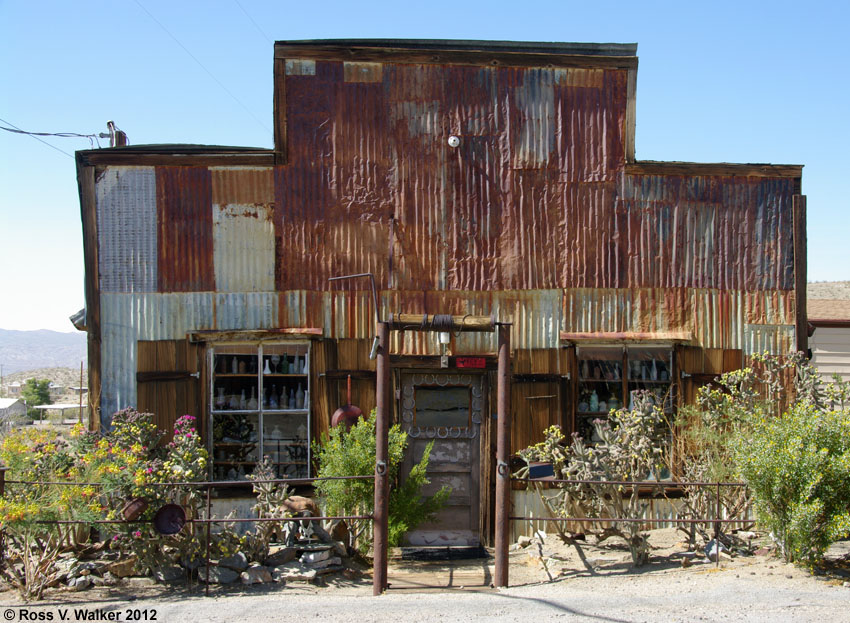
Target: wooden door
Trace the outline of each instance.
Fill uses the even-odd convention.
[[[417,546],[475,546],[480,544],[479,521],[480,457],[480,433],[484,399],[482,375],[436,372],[430,373],[413,372],[401,374],[401,426],[409,438],[402,474],[407,474],[415,462],[420,460],[428,444],[433,441],[427,473],[430,483],[422,494],[431,495],[445,485],[452,487],[448,503],[433,521],[418,526],[406,535],[406,543]]]

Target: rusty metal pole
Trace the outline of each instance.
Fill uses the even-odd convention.
[[[511,380],[510,361],[510,325],[498,324],[497,414],[497,465],[496,488],[495,549],[495,587],[507,587],[509,580],[508,558],[509,536],[510,478],[509,458],[511,442],[510,405]]]
[[[377,353],[376,392],[376,457],[374,494],[373,547],[373,595],[380,595],[387,589],[387,556],[389,477],[388,434],[391,406],[390,397],[389,328],[387,323],[379,322],[377,326],[377,334],[379,342]]]
[[[211,538],[211,488],[209,484],[207,484],[206,489],[206,550],[205,554],[206,574],[206,580],[205,595],[209,597],[210,577],[210,560]]]
[[[0,462],[0,498],[4,497],[5,489],[5,476],[8,468]],[[5,530],[0,528],[0,565],[3,562],[5,553]]]
[[[714,533],[716,557],[716,567],[719,567],[720,553],[720,530],[721,506],[720,483],[718,480],[716,487],[716,508],[714,528]]]

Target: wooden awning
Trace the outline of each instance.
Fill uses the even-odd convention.
[[[587,343],[606,343],[610,344],[625,343],[690,343],[693,339],[693,333],[686,331],[670,331],[666,332],[560,332],[560,340],[564,342]]]

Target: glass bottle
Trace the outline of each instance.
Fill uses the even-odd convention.
[[[256,387],[252,386],[251,389],[251,396],[247,403],[247,408],[250,410],[256,410],[258,407],[258,402],[256,396]]]
[[[304,392],[301,383],[299,383],[296,390],[295,395],[296,396],[295,403],[297,409],[303,409],[304,405]]]

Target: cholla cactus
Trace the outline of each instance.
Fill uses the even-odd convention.
[[[647,391],[636,396],[633,410],[612,411],[608,420],[595,420],[594,427],[600,442],[587,444],[579,435],[574,435],[569,446],[564,446],[565,439],[559,427],[547,428],[544,441],[520,452],[520,456],[528,463],[539,461],[552,462],[557,479],[607,481],[599,483],[560,484],[561,492],[553,498],[546,498],[538,488],[542,500],[554,515],[566,517],[577,511],[587,517],[600,518],[600,523],[596,532],[599,541],[611,536],[620,536],[627,542],[635,565],[641,565],[648,561],[647,535],[641,532],[640,524],[632,522],[604,522],[605,517],[639,517],[647,506],[639,499],[637,486],[608,484],[612,481],[642,481],[652,472],[659,473],[663,465],[667,440],[664,415]],[[565,541],[572,542],[559,526],[559,533]],[[522,477],[528,474],[527,466],[517,474]]]

